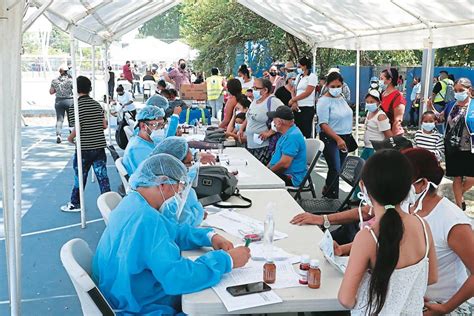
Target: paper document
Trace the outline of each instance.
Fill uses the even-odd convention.
[[[183,134],[183,137],[188,141],[203,141],[205,137],[205,135],[203,134]]]
[[[320,243],[319,246],[325,257],[328,262],[338,270],[343,273],[345,272],[349,258],[348,256],[335,256],[334,252],[333,239],[331,235],[329,230],[326,230]]]
[[[263,143],[265,141],[261,139],[259,134],[253,134],[253,141],[257,144],[259,145]]]
[[[253,233],[263,234],[264,228],[263,222],[257,220],[241,214],[228,210],[224,210],[220,212],[215,214],[210,214],[206,219],[203,224],[203,226],[208,226],[218,228],[238,238],[242,238],[248,234],[255,234]],[[280,232],[275,229],[274,236],[274,240],[278,240],[283,239],[289,236],[285,233]]]
[[[281,248],[277,247],[274,244],[272,254],[274,261],[289,261],[292,263],[299,263],[300,257],[293,254],[287,252]],[[264,261],[265,259],[264,255],[265,251],[263,242],[254,242],[249,245],[251,252],[251,258],[256,261]]]

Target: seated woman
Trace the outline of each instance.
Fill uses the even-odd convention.
[[[434,284],[437,280],[437,263],[433,240],[430,229],[423,219],[417,215],[408,214],[401,208],[401,204],[410,191],[413,175],[410,161],[400,152],[392,150],[385,150],[377,153],[370,157],[363,168],[360,185],[366,202],[373,207],[375,221],[371,226],[360,230],[355,237],[351,252],[349,262],[339,292],[338,299],[343,306],[352,309],[352,315],[421,315],[424,304],[424,297],[428,284]],[[401,174],[400,170],[408,170]]]
[[[176,220],[179,216],[180,210],[176,209],[174,218],[167,217],[162,210],[175,198],[182,195],[188,184],[186,167],[176,158],[166,154],[159,154],[145,160],[130,180],[132,190],[111,213],[108,225],[102,235],[93,259],[92,273],[98,287],[112,307],[124,314],[149,315],[174,315],[181,312],[181,295],[196,292],[216,285],[225,274],[236,268],[245,266],[251,254],[246,246],[234,248],[233,244],[210,229],[193,227],[188,224],[177,225]],[[182,256],[182,251],[196,249],[201,247],[213,247],[215,251],[210,251],[194,260]]]

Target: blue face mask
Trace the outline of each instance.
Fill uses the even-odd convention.
[[[255,90],[253,91],[254,99],[255,100],[259,100],[261,96],[260,90]]]
[[[299,74],[303,74],[303,70],[301,68],[297,68],[297,73]]]
[[[467,91],[462,91],[464,92],[456,92],[454,93],[454,97],[457,101],[461,102],[465,100],[468,96],[468,95]]]
[[[329,92],[333,97],[337,97],[341,95],[342,91],[342,87],[338,87],[340,88],[329,88]]]
[[[235,129],[237,133],[240,129],[242,124],[236,123],[235,124]]]
[[[428,132],[431,132],[435,127],[435,123],[433,122],[422,122],[422,129]]]
[[[376,111],[378,108],[378,104],[376,103],[367,103],[366,102],[365,107],[367,110],[368,111],[372,113]]]
[[[383,80],[379,80],[379,88],[383,91],[387,88],[387,84],[385,84]]]
[[[159,129],[157,130],[153,130],[150,135],[150,137],[154,144],[159,144],[165,137],[165,133],[164,129]]]

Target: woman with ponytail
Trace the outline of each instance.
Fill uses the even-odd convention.
[[[368,159],[363,169],[360,186],[367,204],[373,207],[375,221],[372,226],[361,230],[356,236],[353,243],[347,268],[340,288],[338,297],[341,304],[346,307],[352,309],[352,315],[422,315],[424,303],[423,297],[429,284],[435,283],[437,279],[436,256],[430,229],[422,218],[404,212],[400,206],[409,193],[412,184],[413,170],[411,163],[403,154],[393,150],[386,150],[377,153]],[[398,170],[404,170],[403,174]]]

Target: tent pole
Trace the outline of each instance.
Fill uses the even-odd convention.
[[[21,84],[21,58],[22,18],[25,7],[25,2],[16,2],[7,9],[7,0],[0,0],[0,30],[8,30],[8,32],[0,32],[0,40],[2,44],[0,48],[0,92],[2,96],[0,100],[0,110],[5,114],[0,125],[0,172],[2,176],[3,213],[4,217],[5,239],[7,274],[9,295],[10,314],[16,316],[21,314],[21,248],[21,234],[19,230],[21,225],[21,144],[14,144],[21,140],[20,106]],[[12,104],[10,100],[14,100],[12,112]]]
[[[112,135],[110,123],[111,108],[110,107],[110,99],[108,86],[108,82],[106,81],[105,80],[106,91],[106,99],[107,113],[108,127],[108,131],[109,145],[112,145]],[[108,73],[109,59],[108,60],[109,54],[109,43],[105,41],[105,52],[104,75]],[[104,76],[105,79],[109,76]]]
[[[96,61],[95,50],[95,45],[93,45],[91,46],[92,50],[92,98],[95,99],[96,97],[96,80],[95,65]]]
[[[355,129],[356,141],[358,145],[359,142],[359,118],[360,112],[359,114],[360,108],[360,104],[359,100],[360,94],[360,49],[358,48],[356,52],[356,97],[355,110],[356,114]],[[356,155],[358,155],[358,148],[356,151]]]
[[[426,102],[430,96],[430,83],[432,75],[433,53],[433,47],[432,49],[433,42],[431,36],[425,40],[424,45],[426,49],[426,58],[424,67],[425,71],[424,74],[423,91],[423,101],[421,105],[421,111],[419,117],[419,123],[421,127],[421,121],[422,115],[427,109]]]
[[[76,65],[76,45],[75,40],[72,34],[70,34],[70,39],[71,61],[72,61],[71,65],[73,86],[74,113],[75,120],[76,142],[77,168],[78,167],[79,196],[81,213],[81,227],[84,228],[86,227],[85,209],[84,196],[84,181],[83,176],[82,153],[81,147],[80,128],[79,112],[78,101],[77,82]]]
[[[312,71],[317,77],[316,68],[316,60],[317,46],[315,45],[313,49],[313,54],[312,67]],[[315,138],[316,134],[316,125],[315,127],[316,119],[316,113],[313,117],[312,128],[312,138]]]

